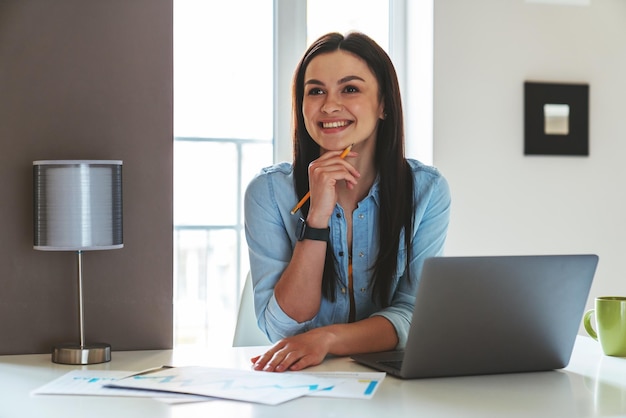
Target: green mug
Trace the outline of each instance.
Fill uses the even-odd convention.
[[[611,356],[626,357],[626,297],[609,296],[605,297],[597,297],[595,300],[595,309],[588,310],[585,314],[583,320],[585,329],[592,338],[600,342],[604,354]],[[595,312],[596,332],[591,323],[591,317]]]

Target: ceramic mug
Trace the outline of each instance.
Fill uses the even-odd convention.
[[[606,296],[595,298],[595,309],[590,310],[585,313],[583,321],[585,329],[592,338],[600,342],[603,352],[607,355],[611,356],[626,357],[626,297],[612,296]],[[596,328],[592,327],[591,316],[595,314],[595,318]]]

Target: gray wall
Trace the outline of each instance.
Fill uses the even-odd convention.
[[[626,249],[626,196],[624,190],[626,178],[626,133],[624,97],[626,90],[626,3],[622,0],[592,0],[589,6],[563,6],[531,3],[520,0],[436,0],[434,34],[434,162],[449,179],[453,197],[453,209],[447,246],[447,255],[551,253],[597,253],[600,260],[588,307],[598,295],[626,295],[624,256]],[[590,84],[590,157],[523,156],[523,84],[525,80],[582,83]]]
[[[76,257],[73,253],[36,251],[32,249],[32,161],[40,159],[119,159],[124,161],[124,248],[120,250],[87,252],[84,256],[85,298],[85,324],[87,341],[109,342],[114,350],[168,348],[172,346],[172,152],[172,72],[172,0],[0,0],[0,220],[0,354],[49,352],[53,344],[66,341],[78,341],[76,291]]]

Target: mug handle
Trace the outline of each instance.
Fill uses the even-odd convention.
[[[591,323],[591,317],[595,310],[596,309],[592,309],[587,311],[584,315],[584,327],[590,337],[597,341],[598,340],[598,336]]]

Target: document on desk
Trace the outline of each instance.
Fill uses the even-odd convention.
[[[386,375],[384,372],[296,372],[303,374],[312,374],[321,377],[341,378],[342,382],[334,386],[310,393],[308,396],[342,398],[365,399],[369,399],[373,397]]]
[[[385,373],[323,372],[307,372],[267,373],[250,371],[241,373],[235,370],[209,369],[218,373],[204,374],[205,368],[191,367],[191,371],[177,368],[168,368],[139,372],[103,370],[73,370],[33,391],[32,395],[73,395],[96,396],[148,397],[159,398],[165,402],[186,402],[203,401],[219,398],[237,399],[258,402],[254,399],[250,399],[251,394],[257,397],[266,395],[268,402],[263,403],[283,402],[299,396],[309,396],[363,399],[371,399],[385,377]],[[207,389],[219,396],[207,397]],[[155,375],[155,371],[161,371],[163,376]],[[201,395],[188,395],[199,391]],[[202,384],[208,386],[203,389]]]
[[[272,405],[276,405],[320,390],[329,389],[339,385],[346,380],[341,377],[324,377],[309,373],[279,373],[213,368],[192,366],[170,368],[134,375],[109,383],[106,387],[128,389],[139,389],[164,392],[182,393]]]
[[[31,392],[32,395],[73,395],[96,396],[150,397],[155,397],[155,393],[147,391],[134,389],[116,389],[107,387],[108,384],[127,377],[136,372],[126,371],[100,370],[73,370]],[[158,397],[167,398],[179,398],[189,400],[207,399],[202,397],[173,393],[158,394]]]
[[[385,376],[385,373],[311,372],[294,372],[278,373],[198,367],[176,367],[133,376],[113,382],[108,387],[128,388],[173,392],[207,396],[219,398],[275,405],[303,396],[317,396],[368,399],[372,397]]]

